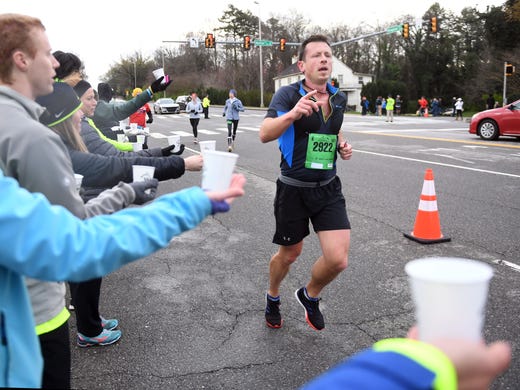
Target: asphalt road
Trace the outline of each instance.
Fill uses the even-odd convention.
[[[343,182],[352,232],[349,267],[323,292],[321,306],[325,316],[326,330],[319,332],[311,330],[305,322],[303,311],[293,296],[294,290],[307,283],[310,268],[320,252],[315,234],[306,239],[303,253],[282,285],[282,311],[285,321],[283,328],[276,330],[266,328],[263,315],[264,297],[268,282],[268,261],[277,248],[271,242],[274,226],[272,204],[280,156],[275,143],[261,144],[258,140],[258,129],[264,112],[248,109],[241,117],[235,152],[240,155],[237,170],[247,177],[246,195],[234,203],[231,212],[208,218],[199,227],[172,240],[169,247],[106,277],[102,286],[101,311],[104,316],[119,319],[123,338],[114,346],[85,349],[72,346],[74,388],[124,389],[294,389],[354,353],[385,337],[404,336],[415,319],[404,266],[410,260],[426,256],[455,256],[482,260],[492,265],[495,273],[490,286],[484,333],[486,341],[505,339],[513,344],[513,360],[510,370],[494,383],[492,389],[517,389],[520,378],[518,355],[520,280],[520,143],[515,139],[502,139],[497,142],[483,142],[467,133],[468,123],[455,122],[450,118],[397,117],[393,123],[386,123],[382,118],[346,115],[343,132],[355,149],[352,160],[338,163],[338,174]],[[404,237],[413,228],[426,168],[433,168],[442,232],[451,242],[423,246]],[[199,151],[193,143],[188,118],[182,115],[154,116],[150,146],[165,146],[167,134],[180,134],[187,147],[185,156]],[[199,140],[216,139],[218,150],[226,150],[226,129],[221,107],[210,107],[211,120],[200,119]],[[187,172],[182,178],[161,183],[160,191],[164,193],[200,183],[201,173]],[[74,322],[71,318],[71,336],[75,337]]]

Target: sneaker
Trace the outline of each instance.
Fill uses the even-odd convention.
[[[108,330],[104,329],[98,336],[94,337],[89,337],[85,336],[80,333],[77,334],[77,343],[79,347],[102,346],[108,345],[112,344],[116,342],[120,339],[122,334],[120,330]]]
[[[303,308],[304,308],[306,321],[309,325],[309,326],[315,330],[322,330],[325,326],[323,316],[319,309],[319,299],[315,301],[308,299],[304,291],[305,287],[303,287],[295,291],[296,298]]]
[[[106,319],[102,317],[99,318],[101,318],[101,322],[103,329],[108,330],[110,330],[109,331],[114,329],[117,328],[118,324],[118,320],[116,319]]]
[[[198,139],[195,137],[193,140],[194,145],[195,144],[198,144]]]
[[[280,304],[280,300],[274,301],[268,298],[266,293],[266,305],[265,314],[266,324],[268,327],[276,329],[281,327],[283,323],[279,309]]]
[[[232,152],[233,151],[233,147],[231,146],[232,145],[228,146],[228,152]]]

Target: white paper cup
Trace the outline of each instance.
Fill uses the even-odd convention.
[[[145,135],[138,135],[136,136],[137,140],[137,143],[143,144],[145,143],[145,139],[146,139]]]
[[[126,141],[126,135],[124,134],[117,134],[117,141],[122,143]]]
[[[132,143],[133,151],[136,152],[141,151],[142,149],[142,145],[143,147],[142,143],[136,142],[134,143]]]
[[[126,128],[126,122],[124,121],[119,121],[119,127],[121,130],[125,130]]]
[[[493,274],[492,268],[485,263],[473,260],[458,258],[432,257],[414,260],[406,264],[405,270],[408,275],[415,307],[418,330],[420,340],[428,342],[441,338],[452,338],[463,339],[476,342],[482,340],[482,330],[484,321],[489,282]]]
[[[137,131],[137,123],[130,123],[130,130],[133,131]]]
[[[171,145],[175,145],[175,147],[172,151],[172,152],[176,152],[180,150],[180,143],[181,137],[178,135],[170,135],[172,136],[168,136],[167,141],[168,139],[168,143],[171,147]]]
[[[160,78],[161,77],[165,76],[164,69],[162,68],[158,68],[152,72],[156,80]]]
[[[74,174],[75,180],[75,189],[79,194],[80,190],[82,182],[84,176],[80,174]]]
[[[202,183],[201,185],[204,190],[216,191],[220,191],[228,189],[230,184],[233,172],[238,158],[238,154],[218,151],[206,150],[203,155],[204,159],[203,164],[202,179]]]
[[[136,165],[132,165],[133,171],[133,181],[136,182],[144,181],[150,179],[154,177],[155,166]]]
[[[209,140],[207,141],[199,141],[199,145],[201,153],[204,157],[204,153],[207,151],[215,151],[216,149],[216,141],[214,140]]]

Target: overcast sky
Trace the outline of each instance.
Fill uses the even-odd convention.
[[[141,1],[129,0],[125,1],[97,0],[80,1],[76,2],[63,0],[0,0],[0,13],[13,12],[39,17],[46,27],[52,49],[74,52],[83,60],[90,81],[96,89],[100,77],[107,71],[110,65],[137,51],[141,51],[144,55],[148,55],[161,46],[165,40],[183,40],[188,32],[198,33],[200,39],[219,25],[218,20],[231,2],[239,10],[249,11],[265,20],[272,16],[277,16],[297,12],[309,20],[311,25],[318,25],[326,27],[345,24],[354,27],[364,24],[372,26],[384,25],[406,15],[421,17],[435,1],[413,0],[323,1],[312,7],[300,0],[238,0],[230,1],[222,0],[169,1],[161,0]],[[468,6],[475,6],[483,12],[488,5],[502,5],[506,0],[438,0],[440,6],[459,15],[461,9]]]

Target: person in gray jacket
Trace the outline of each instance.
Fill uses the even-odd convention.
[[[81,136],[89,152],[109,156],[127,157],[132,156],[164,157],[172,154],[179,155],[183,153],[185,146],[181,145],[179,151],[172,153],[176,145],[173,145],[163,148],[144,149],[137,152],[121,150],[115,147],[113,143],[107,141],[101,137],[102,132],[91,118],[93,117],[95,110],[101,99],[99,101],[95,99],[95,95],[92,87],[88,82],[81,80],[74,88],[83,105],[81,109],[85,115],[82,119],[81,124]]]
[[[91,208],[92,202],[84,204],[76,190],[74,173],[68,152],[60,137],[37,120],[44,110],[33,100],[37,97],[48,94],[53,91],[53,80],[58,63],[51,54],[50,45],[41,21],[35,18],[20,15],[4,14],[0,16],[0,63],[0,109],[0,162],[6,175],[14,178],[25,188],[30,191],[43,193],[53,204],[62,205],[78,217],[84,219],[98,212],[122,208],[134,201],[137,191],[126,185],[117,190],[120,194],[120,198],[104,197],[104,207]],[[44,366],[43,387],[63,388],[70,387],[70,355],[68,319],[70,315],[65,306],[65,284],[55,282],[45,282],[27,279],[34,317],[44,358]]]

